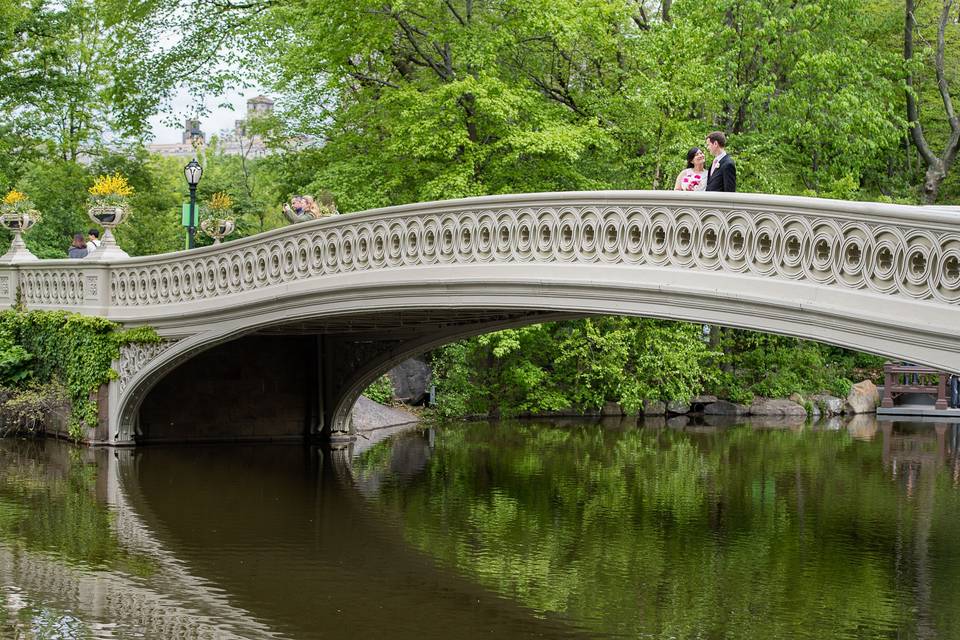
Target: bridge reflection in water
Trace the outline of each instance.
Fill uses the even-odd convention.
[[[284,445],[154,447],[133,451],[78,450],[53,442],[0,442],[0,634],[47,627],[62,634],[36,637],[152,638],[523,637],[658,636],[680,627],[707,635],[739,630],[752,637],[816,637],[830,629],[867,631],[869,636],[956,637],[960,623],[938,614],[960,594],[960,552],[954,530],[960,510],[960,428],[956,425],[913,425],[861,419],[837,430],[571,424],[561,427],[464,425],[417,431],[378,442],[362,439],[336,450]],[[738,618],[752,609],[763,613],[748,620]]]

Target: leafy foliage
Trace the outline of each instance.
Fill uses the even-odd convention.
[[[618,402],[629,412],[637,412],[644,400],[689,398],[700,390],[704,380],[712,379],[706,365],[715,356],[701,339],[700,328],[695,325],[632,318],[607,317],[576,321],[539,324],[485,335],[442,348],[434,356],[434,379],[437,385],[438,413],[442,416],[487,415],[597,410],[607,402]]]
[[[119,357],[119,346],[133,342],[153,342],[161,340],[150,328],[139,328],[126,332],[120,331],[119,325],[103,319],[62,312],[21,311],[9,310],[0,313],[0,335],[12,344],[11,350],[18,349],[30,355],[31,371],[20,378],[32,377],[41,382],[59,381],[65,388],[72,404],[70,435],[79,440],[83,427],[97,424],[97,404],[94,398],[98,387],[118,375],[111,367],[112,361]]]
[[[0,346],[0,385],[16,385],[22,383],[31,377],[33,373],[31,365],[34,356],[21,346],[7,344]]]
[[[570,322],[542,324],[488,334],[447,346],[434,353],[433,366],[438,395],[437,413],[442,417],[493,415],[544,414],[557,411],[572,412],[596,411],[608,402],[617,402],[628,413],[635,414],[646,400],[686,400],[702,390],[736,402],[750,402],[753,396],[787,397],[794,393],[847,395],[852,379],[872,378],[879,382],[884,359],[804,340],[746,331],[713,327],[723,336],[712,349],[705,341],[702,326],[687,323],[616,317],[605,317]]]
[[[389,405],[392,401],[394,396],[392,383],[390,379],[387,375],[383,375],[371,384],[367,388],[363,393],[366,397],[378,403],[385,405]]]
[[[720,370],[714,383],[707,388],[719,396],[740,402],[749,402],[753,396],[784,398],[796,393],[803,395],[827,393],[842,397],[846,396],[853,381],[867,378],[881,382],[884,358],[809,341],[749,331],[722,329],[721,341],[723,356],[718,362]]]
[[[130,19],[130,0],[105,0],[102,4],[128,61],[118,76],[154,89],[142,99],[156,106],[165,104],[173,87],[185,80],[192,91],[214,94],[250,75],[277,97],[278,108],[261,133],[285,153],[270,163],[284,174],[277,196],[331,189],[344,211],[410,202],[492,193],[609,188],[668,188],[683,164],[683,153],[713,129],[725,129],[740,164],[742,190],[863,199],[885,196],[916,201],[924,176],[914,150],[909,147],[902,89],[908,68],[903,58],[903,5],[891,0],[736,0],[662,3],[657,16],[648,5],[630,0],[579,0],[478,2],[414,0],[398,4],[326,0],[284,3],[191,4],[187,10],[176,0],[154,0],[136,5],[136,19]],[[918,6],[919,43],[913,80],[924,101],[936,103],[938,88],[931,64],[938,6]],[[949,135],[950,125],[933,110],[926,110],[924,124],[938,142]],[[955,27],[951,22],[947,35],[947,80],[957,77]],[[152,50],[147,44],[173,32],[181,35],[178,41]],[[203,73],[182,73],[197,60],[209,60]],[[948,182],[940,198],[955,199],[958,192]],[[295,151],[303,136],[316,143]]]
[[[25,388],[0,389],[0,437],[38,435],[46,430],[46,423],[54,411],[70,403],[65,390],[57,381],[40,385],[32,385]]]

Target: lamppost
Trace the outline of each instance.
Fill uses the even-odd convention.
[[[202,175],[203,169],[196,159],[192,159],[184,168],[184,173],[190,192],[190,196],[188,228],[188,249],[193,249],[195,245],[196,215],[196,189]]]

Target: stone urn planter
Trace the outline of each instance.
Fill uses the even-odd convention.
[[[14,233],[9,250],[0,258],[2,262],[18,262],[39,260],[38,258],[27,249],[21,234],[36,224],[41,218],[40,213],[33,209],[22,211],[10,211],[0,214],[0,225]]]
[[[127,205],[109,204],[95,204],[88,209],[88,215],[93,222],[104,228],[100,243],[100,247],[87,257],[99,259],[129,258],[129,255],[118,246],[111,230],[126,220],[129,213]]]
[[[115,227],[121,223],[126,216],[127,211],[125,206],[117,205],[93,205],[88,211],[89,217],[97,224],[107,229]]]
[[[87,255],[87,259],[104,260],[124,259],[130,256],[117,245],[111,229],[122,223],[129,215],[128,198],[135,192],[129,184],[126,177],[117,172],[111,175],[102,175],[97,177],[88,191],[90,195],[90,206],[88,210],[88,217],[104,229],[99,248]]]
[[[9,250],[1,257],[0,261],[7,263],[34,261],[38,259],[26,247],[21,234],[29,229],[40,221],[41,217],[39,212],[33,208],[33,204],[25,194],[12,188],[0,202],[0,224],[14,234]]]
[[[200,222],[200,227],[203,232],[214,240],[213,244],[216,245],[221,243],[222,238],[232,233],[235,229],[236,225],[233,219],[225,218],[209,218]]]

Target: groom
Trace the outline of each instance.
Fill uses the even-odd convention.
[[[707,148],[714,159],[709,171],[705,191],[736,192],[736,168],[733,159],[725,153],[726,138],[723,132],[716,131],[707,135],[705,142]]]

